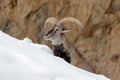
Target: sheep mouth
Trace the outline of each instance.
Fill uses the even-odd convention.
[[[51,37],[48,36],[44,36],[44,39],[47,40]]]

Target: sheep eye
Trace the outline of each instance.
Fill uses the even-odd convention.
[[[57,28],[56,31],[59,31]]]
[[[56,27],[56,23],[55,25],[52,27]]]
[[[60,31],[59,30],[59,29],[55,29],[54,32]]]

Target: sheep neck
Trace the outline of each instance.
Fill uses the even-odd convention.
[[[59,36],[52,39],[52,44],[55,45],[62,45],[60,44],[64,43],[65,39],[63,36],[59,37]]]
[[[67,51],[65,51],[65,49],[63,45],[64,44],[59,44],[61,45],[53,45],[54,50],[52,51],[54,51],[54,55],[62,58],[69,63],[71,62],[70,56],[69,55]]]

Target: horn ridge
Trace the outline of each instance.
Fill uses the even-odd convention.
[[[79,20],[73,17],[67,17],[62,19],[56,24],[64,26],[63,25],[67,22],[71,22],[75,23],[81,27],[81,28],[85,28],[84,27]]]

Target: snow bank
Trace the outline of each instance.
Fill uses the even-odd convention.
[[[109,80],[109,79],[101,75],[97,75],[77,68],[69,64],[62,59],[54,56],[52,52],[47,46],[43,45],[31,43],[33,42],[27,38],[26,38],[23,40],[18,40],[14,38],[13,38],[6,34],[1,31],[0,32],[0,80]]]

